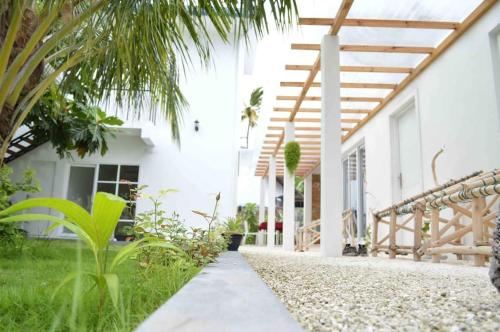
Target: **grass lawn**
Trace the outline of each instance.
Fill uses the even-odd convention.
[[[77,287],[75,282],[71,282],[59,292],[52,301],[51,298],[54,291],[67,274],[78,269],[77,258],[78,246],[76,241],[56,241],[28,240],[22,250],[6,250],[0,246],[0,331],[69,331],[131,331],[143,320],[199,272],[199,268],[189,263],[177,261],[169,266],[158,266],[147,270],[139,266],[137,261],[131,260],[123,264],[118,270],[122,303],[119,313],[114,309],[109,298],[102,313],[98,312],[98,298],[96,289],[91,289],[92,282],[84,278],[81,287]],[[94,272],[93,258],[90,250],[81,245],[81,269]],[[110,246],[110,256],[115,254],[117,246]]]

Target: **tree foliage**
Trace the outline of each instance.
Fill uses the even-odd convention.
[[[258,87],[252,91],[250,98],[249,104],[246,106],[242,112],[241,121],[248,121],[247,129],[246,142],[246,149],[249,145],[249,138],[250,128],[254,128],[257,125],[259,116],[258,112],[260,108],[262,103],[263,93],[264,93],[262,87]]]
[[[224,42],[231,42],[231,36],[247,38],[252,34],[260,36],[267,32],[271,21],[281,30],[295,20],[296,8],[295,0],[238,1],[228,0],[196,1],[151,0],[4,0],[0,6],[0,137],[1,146],[0,159],[4,156],[8,144],[36,103],[57,79],[68,85],[76,81],[84,81],[96,93],[93,97],[97,100],[112,98],[120,104],[125,101],[136,106],[142,106],[146,100],[152,105],[157,105],[170,124],[172,138],[179,140],[179,124],[182,118],[182,112],[187,104],[179,85],[181,74],[192,62],[194,52],[204,65],[210,64],[213,47],[213,29]],[[143,112],[144,107],[137,107],[138,112]]]
[[[102,156],[108,151],[108,138],[115,137],[116,130],[109,126],[119,126],[124,123],[117,117],[108,115],[97,106],[88,106],[89,100],[86,94],[79,91],[73,91],[71,99],[61,91],[60,87],[54,84],[50,87],[28,115],[24,123],[31,129],[37,141],[50,141],[61,158],[71,156],[71,151],[75,150],[79,157],[84,157],[99,151]]]

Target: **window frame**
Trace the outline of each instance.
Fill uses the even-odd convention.
[[[134,166],[138,168],[137,175],[137,181],[132,181],[126,182],[129,184],[139,186],[141,177],[141,165],[137,163],[125,163],[102,162],[100,163],[70,163],[67,172],[67,179],[65,189],[65,193],[64,197],[68,200],[69,182],[69,177],[72,167],[83,167],[94,168],[94,172],[93,187],[92,197],[94,197],[97,192],[97,188],[99,183],[115,184],[115,189],[114,194],[118,196],[119,190],[119,185],[123,184],[120,180],[120,172],[122,166]],[[117,170],[116,179],[113,181],[105,180],[99,181],[99,174],[101,165],[110,165],[117,166]],[[62,225],[58,236],[65,237],[74,238],[77,236],[73,233],[64,232]],[[134,222],[135,214],[133,219],[119,219],[117,223],[127,223],[131,224]],[[136,215],[137,211],[137,201],[134,201],[135,207]],[[133,201],[127,200],[127,204]]]

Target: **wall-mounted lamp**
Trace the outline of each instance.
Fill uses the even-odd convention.
[[[197,133],[199,130],[199,126],[200,122],[197,120],[195,120],[194,123],[194,129]]]

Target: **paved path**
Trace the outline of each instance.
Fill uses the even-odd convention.
[[[488,269],[447,263],[435,264],[428,262],[416,263],[407,259],[390,260],[386,258],[359,257],[321,258],[318,253],[286,253],[282,251],[244,247],[242,252],[249,262],[278,296],[292,314],[306,330],[315,331],[500,331],[500,296],[490,283],[488,276]]]
[[[211,264],[185,286],[142,324],[137,330],[141,332],[167,331],[172,332],[180,331],[193,332],[201,331],[206,332],[282,332],[298,332],[303,330],[300,326],[292,317],[285,307],[238,252],[225,252],[219,258],[217,263]]]

